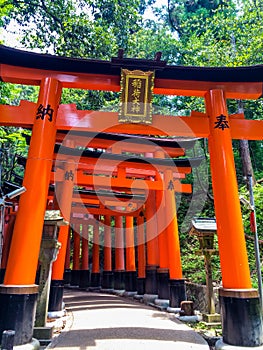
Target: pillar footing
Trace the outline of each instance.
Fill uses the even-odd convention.
[[[137,295],[137,291],[125,291],[123,294],[124,297],[135,297],[133,296]]]
[[[218,350],[253,350],[263,350],[263,345],[254,347],[249,347],[237,346],[231,345],[224,343],[222,339],[220,339],[216,342],[215,347],[215,349]]]
[[[143,298],[143,302],[148,305],[149,304],[154,304],[156,299],[158,299],[158,295],[156,294],[144,294]]]
[[[40,348],[40,344],[38,340],[34,338],[32,338],[31,342],[30,342],[26,344],[15,346],[14,345],[13,350],[39,350]]]
[[[80,280],[80,274],[81,270],[73,270],[72,269],[71,274],[70,286],[79,286]]]
[[[54,333],[54,326],[46,326],[42,327],[34,327],[34,332],[33,334],[36,339],[40,342],[41,346],[44,345],[48,345],[52,340]]]
[[[64,316],[65,316],[65,312],[66,312],[64,308],[62,309],[64,310],[58,311],[52,311],[48,312],[48,318],[52,319],[56,318],[60,318]]]
[[[63,298],[64,284],[64,280],[51,280],[50,290],[49,301],[48,309],[48,313],[53,312],[62,312],[63,308]]]
[[[80,270],[80,271],[79,288],[82,289],[87,289],[89,287],[90,283],[90,271],[88,270]]]
[[[137,294],[136,281],[136,271],[125,271],[125,288],[126,292],[136,292]]]
[[[112,271],[103,271],[102,274],[102,281],[101,283],[102,289],[111,290],[113,290],[114,284],[113,278],[114,276]]]
[[[146,268],[146,274],[145,289],[145,293],[148,294],[154,294],[154,295],[158,294],[157,277],[157,266],[153,265],[148,265]]]
[[[122,271],[114,271],[114,290],[125,290],[125,272],[124,270]]]
[[[70,285],[71,279],[71,269],[65,269],[63,276],[64,284],[65,285]]]
[[[31,342],[33,335],[33,329],[35,317],[36,309],[36,305],[38,293],[38,285],[25,285],[21,286],[11,285],[0,285],[0,308],[1,312],[0,325],[0,334],[2,334],[4,330],[10,329],[15,331],[14,346],[19,345],[23,345]]]
[[[234,346],[245,347],[257,347],[263,345],[263,338],[262,315],[258,293],[258,291],[254,289],[227,289],[221,288],[219,291],[219,296],[222,320],[223,340],[224,343]]]
[[[156,298],[154,302],[156,306],[162,309],[166,309],[168,308],[170,303],[169,299],[164,299],[158,298],[157,300]]]
[[[170,307],[173,308],[181,307],[181,302],[186,300],[186,295],[185,280],[183,279],[171,279],[169,280],[170,296],[169,298],[170,302]]]
[[[99,272],[97,273],[92,272],[90,278],[90,285],[89,289],[92,290],[99,289],[101,288],[101,284],[100,280],[101,274]]]
[[[162,268],[158,268],[157,271],[157,277],[158,293],[159,299],[169,299],[170,295],[169,290],[169,269]]]
[[[142,295],[142,297],[145,293],[145,278],[139,277],[137,279],[137,291],[138,295]]]

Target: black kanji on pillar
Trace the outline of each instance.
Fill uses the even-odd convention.
[[[36,115],[36,119],[39,119],[44,120],[45,116],[48,116],[48,121],[52,122],[53,118],[54,109],[48,104],[47,107],[44,107],[41,103],[38,107]]]
[[[64,179],[66,180],[70,180],[73,181],[74,179],[74,175],[72,170],[68,171],[66,171],[64,175]]]
[[[217,121],[214,123],[215,125],[214,129],[215,128],[222,129],[220,130],[224,131],[224,129],[229,128],[229,123],[226,119],[226,115],[225,117],[222,113],[220,116],[216,117]]]
[[[168,184],[168,185],[167,189],[170,190],[174,190],[174,184],[172,180],[170,180]]]

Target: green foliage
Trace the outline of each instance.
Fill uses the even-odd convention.
[[[33,102],[37,102],[39,88],[40,87],[15,84],[0,82],[0,104],[17,105],[19,105],[20,101],[24,99],[24,100],[28,100]]]
[[[13,6],[11,2],[10,1],[0,0],[0,28],[5,24],[9,22],[9,14],[12,10]],[[0,38],[0,43],[2,43],[2,41]]]
[[[78,109],[89,110],[95,110],[110,109],[111,104],[118,106],[119,98],[118,94],[111,92],[107,92],[87,90],[71,89],[63,89],[61,103],[67,104],[68,103],[75,103]]]
[[[26,143],[25,134],[31,135],[29,130],[25,130],[21,128],[9,127],[0,127],[0,155],[1,177],[0,182],[7,181],[12,181],[14,175],[23,176],[23,167],[17,164],[17,155],[24,156],[22,157],[27,157],[28,147]]]
[[[0,82],[0,103],[3,104],[16,104],[20,102],[16,100],[18,99],[16,98],[20,95],[21,91],[21,86],[12,84]]]
[[[114,52],[120,47],[127,49],[128,36],[137,31],[142,23],[141,13],[146,6],[146,2],[137,0],[133,1],[129,0],[118,1],[118,0],[99,1],[83,0],[46,0],[45,2],[40,0],[30,0],[25,2],[11,1],[7,2],[13,5],[6,20],[7,24],[11,16],[22,28],[23,36],[22,43],[27,47],[40,49],[44,52],[48,47],[50,52],[60,55],[65,55],[73,57],[93,57],[105,59],[112,57]]]
[[[202,34],[206,30],[205,25],[206,20],[212,19],[216,10],[220,9],[220,12],[225,12],[229,8],[235,9],[234,8],[231,0],[226,5],[223,1],[217,0],[212,1],[200,0],[168,0],[168,9],[169,21],[172,27],[178,34],[181,40],[185,41],[185,37],[189,36],[189,33],[194,33],[198,36]]]
[[[0,182],[7,181],[11,181],[13,174],[16,174],[23,177],[23,168],[17,164],[16,155],[27,156],[28,148],[26,142],[25,134],[30,135],[31,131],[21,128],[0,126],[0,153],[1,175]],[[38,93],[39,88],[37,87],[19,85],[15,84],[11,84],[0,82],[0,104],[19,105],[21,99],[25,99],[33,101],[36,101]]]

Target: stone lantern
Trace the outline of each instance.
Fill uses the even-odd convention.
[[[48,338],[48,337],[44,335],[48,333],[48,327],[45,327],[46,323],[48,307],[49,292],[50,288],[51,274],[51,269],[53,261],[55,261],[59,250],[61,245],[58,241],[58,226],[65,225],[69,224],[65,222],[59,210],[46,210],[45,214],[39,258],[40,265],[39,284],[39,289],[37,303],[35,326],[34,332],[34,336],[39,339]]]
[[[208,315],[204,315],[204,320],[207,320],[209,322],[218,321],[218,315],[215,314],[215,301],[213,288],[212,277],[212,273],[211,256],[218,253],[214,248],[214,236],[216,232],[217,228],[216,221],[214,218],[193,218],[191,227],[189,231],[190,234],[197,236],[199,243],[199,253],[203,255],[205,261],[206,281],[207,293],[208,311]]]

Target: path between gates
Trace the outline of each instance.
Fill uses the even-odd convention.
[[[176,319],[175,315],[160,311],[135,301],[125,298],[110,294],[92,293],[78,290],[66,289],[64,292],[64,299],[67,311],[69,315],[66,327],[49,345],[47,349],[68,350],[146,350],[164,350],[209,350],[209,347],[204,339],[190,328]]]

